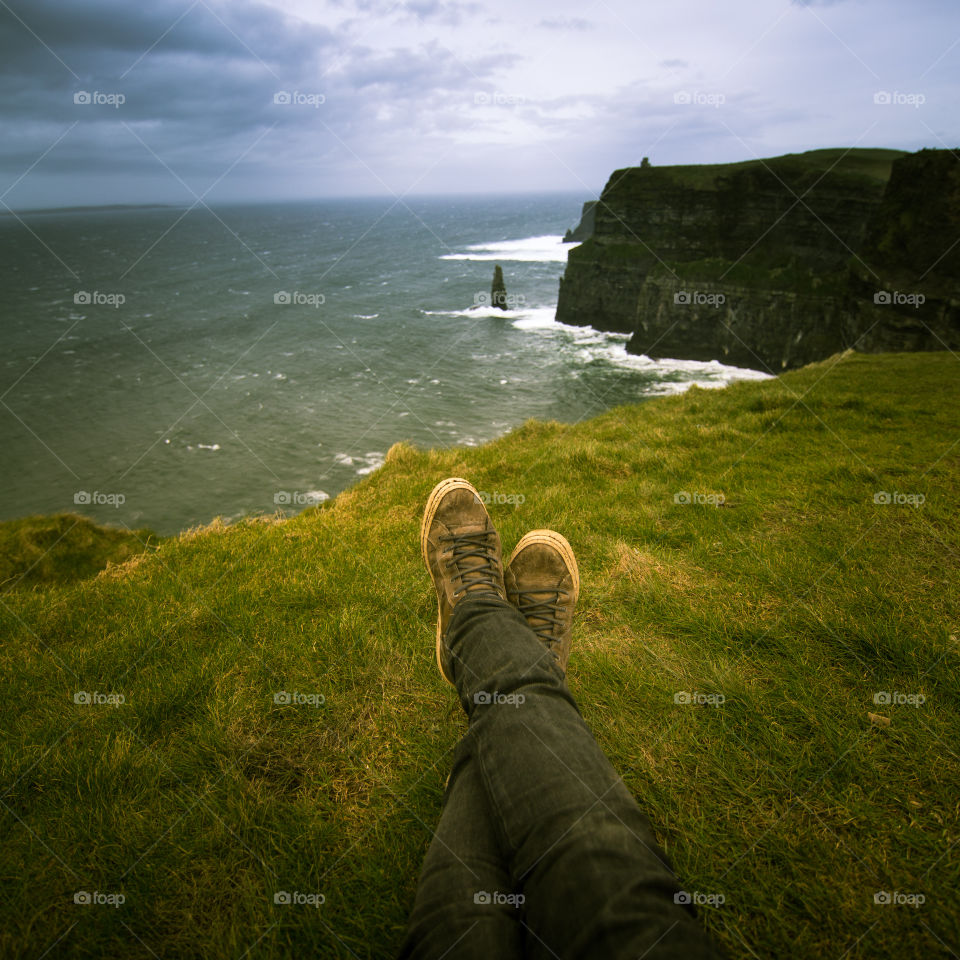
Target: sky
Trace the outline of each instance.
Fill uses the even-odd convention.
[[[85,204],[267,201],[329,197],[569,191],[596,198],[612,172],[648,157],[653,164],[726,162],[826,147],[960,147],[960,3],[953,0],[672,0],[666,4],[632,0],[407,0],[0,0],[0,210]]]

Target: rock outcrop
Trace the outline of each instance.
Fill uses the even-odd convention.
[[[594,234],[569,253],[557,309],[558,321],[633,334],[627,349],[650,356],[719,361],[774,372],[809,363],[850,347],[867,352],[960,348],[960,168],[949,151],[830,150],[730,165],[632,168],[615,172],[596,205]]]
[[[507,294],[502,269],[500,265],[495,266],[491,290],[491,302],[492,306],[497,307],[503,310],[508,310]]]

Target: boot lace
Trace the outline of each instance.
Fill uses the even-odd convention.
[[[554,628],[562,626],[562,622],[558,608],[562,603],[560,591],[554,591],[548,600],[539,599],[548,591],[538,591],[534,592],[519,592],[516,596],[515,605],[519,611],[526,619],[532,630],[541,640],[549,645],[555,644],[558,639],[552,635]],[[532,621],[537,621],[536,626]]]
[[[493,549],[491,533],[483,531],[478,532],[444,535],[439,537],[439,544],[450,544],[450,559],[455,571],[450,578],[456,583],[460,584],[454,592],[455,598],[470,590],[485,586],[493,593],[500,595],[500,568]]]

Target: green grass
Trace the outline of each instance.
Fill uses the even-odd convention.
[[[653,165],[634,176],[659,177],[694,189],[713,190],[719,188],[718,180],[743,170],[759,168],[771,171],[781,178],[791,180],[799,177],[820,175],[829,173],[833,176],[846,176],[885,183],[889,178],[893,161],[906,155],[906,151],[881,148],[827,148],[769,158],[761,158],[724,164]],[[612,173],[608,187],[623,183],[629,190],[629,178],[624,174],[633,173],[641,168],[626,168]]]
[[[154,546],[160,541],[156,534],[147,529],[135,531],[100,526],[77,514],[59,514],[50,516],[34,516],[0,523],[0,592],[69,583],[92,576],[111,564],[122,564]]]
[[[440,477],[466,475],[481,491],[524,495],[522,506],[490,506],[507,550],[530,527],[551,526],[566,534],[578,554],[583,585],[568,680],[598,741],[650,817],[687,890],[724,894],[724,906],[701,908],[703,921],[733,957],[923,958],[954,955],[960,946],[958,811],[960,503],[960,392],[952,354],[839,357],[771,380],[653,400],[574,425],[534,422],[483,448],[423,452],[397,445],[381,470],[327,504],[285,521],[269,518],[167,539],[132,562],[79,581],[5,593],[0,599],[3,674],[0,953],[4,956],[328,957],[389,956],[399,944],[464,717],[433,661],[435,602],[419,553],[418,526],[426,495]],[[273,905],[276,890],[324,894],[321,907]],[[125,895],[120,907],[74,905],[77,891]],[[323,695],[323,706],[274,704],[278,691]],[[926,898],[922,906],[874,904],[879,890]],[[923,705],[874,705],[876,692],[925,696]],[[678,692],[724,695],[719,707],[677,704]],[[124,697],[118,705],[73,703],[77,691]],[[879,492],[925,497],[923,505],[874,503]],[[675,502],[682,491],[699,500],[724,498],[723,506]]]

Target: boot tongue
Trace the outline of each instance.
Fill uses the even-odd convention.
[[[474,521],[462,522],[458,524],[457,535],[471,534],[492,533],[486,521],[482,519]]]

